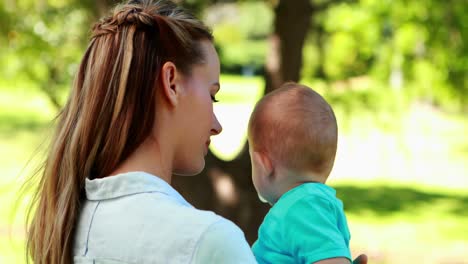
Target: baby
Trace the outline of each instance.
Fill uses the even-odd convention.
[[[337,145],[337,123],[333,111],[327,102],[317,93],[308,87],[295,83],[286,83],[276,90],[268,94],[258,102],[250,118],[248,130],[249,151],[252,165],[252,180],[261,200],[273,205],[259,229],[258,238],[252,249],[259,263],[329,263],[338,264],[351,262],[349,244],[350,236],[342,202],[336,198],[336,191],[325,183],[333,167]]]

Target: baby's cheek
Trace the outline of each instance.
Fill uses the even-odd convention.
[[[256,177],[254,184],[256,188],[257,192],[263,196],[265,196],[266,195],[268,191],[268,187],[266,183],[259,177]]]
[[[254,172],[254,168],[252,168],[252,181],[254,186],[258,193],[259,189],[258,182],[258,178],[256,177],[256,173]]]
[[[263,203],[270,203],[260,194],[258,194],[259,200]]]

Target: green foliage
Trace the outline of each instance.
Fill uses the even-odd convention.
[[[13,10],[4,10],[14,20],[6,27],[7,33],[7,38],[0,38],[7,43],[1,47],[0,62],[9,67],[4,67],[0,71],[5,78],[4,82],[8,85],[15,86],[19,80],[22,84],[29,84],[43,91],[50,98],[52,103],[58,107],[63,103],[69,86],[88,38],[88,30],[92,13],[78,2],[68,1],[50,1],[36,2],[30,1],[19,1]],[[30,12],[31,8],[37,12]]]
[[[409,1],[399,0],[322,1],[314,0],[313,5],[328,5],[325,9],[313,14],[310,32],[303,51],[304,57],[302,79],[320,79],[326,82],[337,82],[360,76],[370,77],[384,89],[400,89],[406,98],[413,100],[423,100],[451,111],[467,110],[468,106],[468,22],[468,4],[464,1],[448,0]],[[68,0],[19,1],[5,0],[0,3],[0,63],[8,66],[1,69],[2,84],[14,88],[18,86],[34,87],[41,90],[58,106],[63,102],[88,39],[89,28],[102,6],[118,2],[113,0],[86,1]],[[272,31],[274,15],[272,1],[233,1],[229,3],[207,0],[199,1],[188,0],[180,2],[198,15],[213,16],[217,17],[212,25],[221,60],[223,73],[261,73],[264,64],[267,48],[267,37]],[[224,11],[220,12],[220,5]]]
[[[231,4],[225,6],[222,12],[227,14],[213,25],[216,42],[219,48],[219,52],[223,71],[230,73],[241,73],[246,67],[251,68],[251,71],[258,72],[263,66],[265,59],[267,47],[266,39],[272,29],[273,13],[271,9],[266,3],[258,1],[239,3],[235,5]],[[216,9],[206,11],[209,12],[216,12]]]
[[[220,47],[219,53],[222,61],[221,64],[223,72],[232,73],[242,73],[242,69],[245,69],[245,67],[251,67],[253,71],[259,71],[263,66],[267,45],[265,41],[258,41],[252,40],[250,41],[245,41],[235,42],[232,44]]]
[[[269,35],[272,30],[273,13],[270,6],[263,2],[258,1],[256,2],[246,2],[239,5],[240,17],[239,26],[246,34],[249,39],[265,39]]]
[[[467,110],[468,86],[468,49],[466,43],[468,43],[468,4],[463,1],[442,1],[438,0],[422,1],[405,1],[401,0],[391,1],[363,0],[357,2],[333,4],[322,13],[317,14],[314,18],[315,30],[312,30],[304,51],[305,59],[302,78],[320,77],[326,80],[337,81],[365,75],[376,79],[385,86],[402,89],[406,97],[416,100],[424,100],[451,111]]]
[[[371,119],[374,126],[382,129],[388,132],[392,131],[396,131],[401,128],[397,120],[401,119],[409,109],[412,98],[405,94],[401,90],[391,89],[385,84],[370,78],[362,77],[343,82],[343,81],[330,83],[319,79],[304,79],[300,81],[324,96],[333,108],[335,113],[340,118],[340,127],[345,131],[349,131],[352,127],[356,125],[356,120],[364,118]]]

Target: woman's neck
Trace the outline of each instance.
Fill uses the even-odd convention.
[[[172,169],[170,166],[170,161],[164,158],[171,157],[171,153],[167,153],[161,149],[164,147],[160,145],[157,140],[148,138],[123,162],[110,174],[114,175],[134,171],[143,171],[155,175],[164,180],[170,184],[172,177]]]

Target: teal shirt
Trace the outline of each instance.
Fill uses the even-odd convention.
[[[252,248],[258,263],[312,263],[329,258],[340,257],[351,259],[349,246],[350,234],[343,208],[342,202],[336,198],[336,191],[327,185],[319,183],[305,183],[283,194],[276,204],[269,211],[259,229],[258,238]]]

